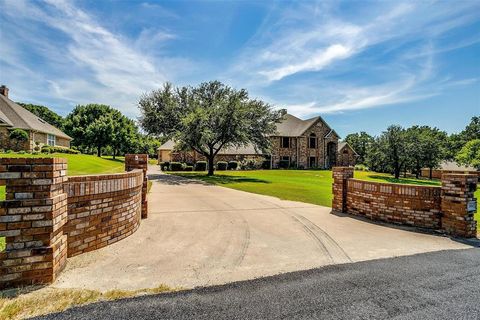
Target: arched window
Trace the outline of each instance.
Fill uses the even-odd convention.
[[[317,143],[316,143],[317,141],[315,133],[311,133],[309,137],[309,148],[314,149],[317,147]]]

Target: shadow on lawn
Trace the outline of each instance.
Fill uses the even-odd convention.
[[[383,180],[384,182],[400,184],[424,185],[439,186],[439,183],[435,181],[423,180],[419,181],[414,179],[404,178],[395,179],[394,177],[390,177],[381,175],[377,175],[373,174],[366,177],[377,180]]]
[[[203,173],[195,174],[189,174],[175,173],[170,176],[182,177],[183,178],[193,179],[212,184],[220,185],[225,184],[249,183],[261,183],[266,184],[271,183],[270,181],[242,176],[233,176],[218,174],[213,175],[215,176],[209,176]],[[180,181],[176,181],[177,183]]]

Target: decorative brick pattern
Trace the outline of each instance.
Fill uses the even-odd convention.
[[[478,178],[476,175],[470,174],[443,174],[442,179],[442,185],[441,189],[442,193],[442,198],[441,209],[443,213],[442,222],[442,227],[448,232],[454,235],[464,237],[475,237],[477,223],[474,219],[475,210],[468,211],[468,207],[469,201],[472,205],[472,207],[476,208],[476,200],[474,197],[474,193],[476,189]]]
[[[135,162],[130,161],[127,167],[128,173],[92,176],[67,177],[67,163],[65,159],[51,158],[0,158],[0,184],[6,184],[6,201],[0,202],[0,236],[6,237],[6,250],[0,253],[0,289],[14,286],[53,282],[64,267],[68,257],[100,248],[123,239],[137,230],[142,216],[142,209],[147,210],[146,203],[147,182],[146,177],[146,168],[148,161],[147,155],[129,155]]]
[[[63,187],[64,191],[68,196],[68,221],[64,228],[64,232],[68,237],[68,258],[86,252],[98,249],[123,239],[136,231],[140,223],[144,175],[142,170],[135,170],[127,173],[103,175],[70,177]]]
[[[6,250],[0,254],[0,288],[38,283],[50,283],[56,278],[65,265],[67,254],[67,237],[63,232],[63,227],[67,221],[67,196],[63,191],[62,185],[67,180],[66,173],[67,164],[65,159],[50,159],[27,158],[20,159],[0,158],[0,178],[6,185],[6,201],[1,202],[0,209],[0,236],[6,236]]]
[[[408,225],[426,228],[437,229],[440,227],[440,187],[405,185],[385,183],[370,182],[354,179],[348,179],[347,183],[346,212],[350,213],[354,215],[364,216],[370,219],[383,221],[391,223]]]
[[[476,237],[476,222],[473,217],[476,209],[476,200],[474,196],[478,179],[476,175],[446,174],[442,175],[442,187],[430,186],[421,186],[372,182],[353,179],[353,168],[345,167],[335,167],[333,171],[333,199],[332,206],[333,210],[366,217],[370,219],[392,223],[432,229],[442,229],[453,236]]]
[[[147,200],[148,182],[147,170],[148,170],[148,154],[125,154],[125,171],[129,171],[137,169],[141,169],[143,172],[142,198],[141,211],[141,218],[146,219],[148,215],[148,204]]]

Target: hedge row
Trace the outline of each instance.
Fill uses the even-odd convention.
[[[188,165],[184,163],[178,162],[164,162],[160,163],[161,170],[164,171],[207,171],[207,161],[199,161],[192,165]],[[228,162],[222,161],[216,162],[216,170],[220,171],[231,170],[235,170],[239,168],[239,165],[237,161],[232,161]]]

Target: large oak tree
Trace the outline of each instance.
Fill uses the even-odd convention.
[[[285,111],[276,111],[268,104],[263,101],[249,98],[247,91],[243,89],[239,90],[234,89],[217,81],[202,83],[196,87],[174,87],[168,83],[160,89],[151,92],[142,96],[139,102],[139,108],[141,112],[140,123],[143,129],[148,133],[174,140],[180,149],[191,149],[205,156],[208,161],[208,175],[214,175],[214,158],[224,148],[245,146],[252,143],[258,150],[265,151],[270,148],[270,141],[269,136],[275,133],[277,123],[281,121]]]

